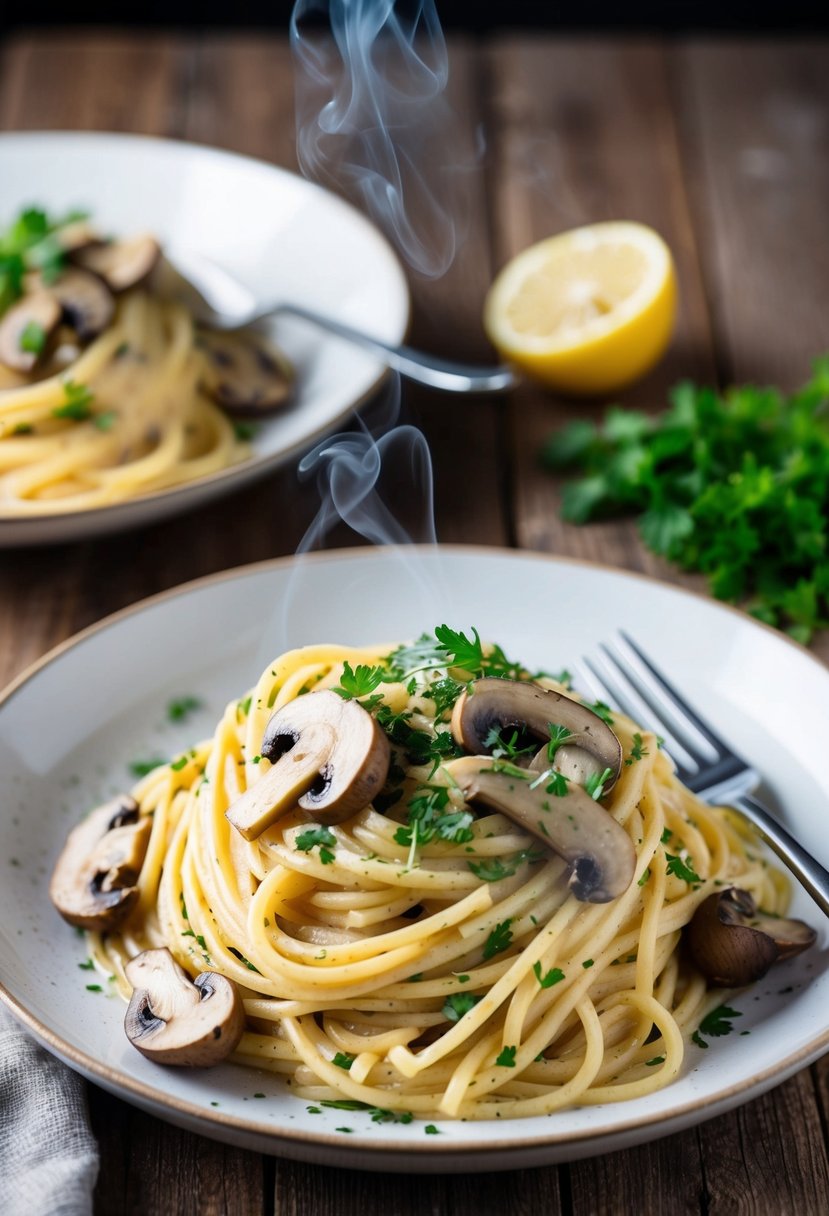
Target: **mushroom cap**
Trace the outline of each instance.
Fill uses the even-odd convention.
[[[138,900],[139,893],[137,883],[152,828],[152,820],[146,816],[139,818],[139,806],[131,797],[122,795],[95,810],[70,833],[53,871],[49,889],[50,897],[58,912],[68,923],[90,930],[106,931],[125,919]]]
[[[53,293],[45,290],[36,290],[25,295],[5,312],[0,323],[0,362],[13,370],[25,373],[30,372],[38,362],[41,352],[21,349],[21,341],[28,326],[33,324],[39,327],[47,338],[56,329],[61,318],[61,307]]]
[[[815,943],[816,933],[809,925],[799,920],[759,915],[751,893],[738,888],[728,888],[709,895],[698,907],[687,928],[687,941],[694,963],[713,985],[727,987],[743,987],[763,977],[774,963],[796,955]]]
[[[193,982],[167,948],[146,950],[129,961],[125,968],[126,976],[134,990],[125,1015],[125,1031],[132,1044],[149,1059],[167,1065],[208,1067],[218,1064],[234,1051],[238,1045],[245,1027],[244,1005],[235,984],[224,976],[210,971],[199,974]]]
[[[157,240],[150,234],[142,234],[131,238],[117,241],[88,243],[73,254],[73,260],[77,265],[99,277],[113,293],[118,294],[142,283],[151,273],[161,257],[161,249]]]
[[[339,823],[369,804],[384,786],[390,762],[390,747],[387,737],[372,715],[354,700],[346,700],[330,690],[307,693],[277,710],[266,725],[260,751],[273,767],[233,803],[225,815],[247,841],[255,839],[280,816],[298,805],[323,824]]]
[[[451,722],[452,736],[471,753],[479,755],[488,752],[491,731],[515,728],[524,730],[542,741],[549,741],[551,725],[565,726],[571,734],[566,743],[557,748],[553,766],[571,780],[583,785],[589,776],[610,769],[611,777],[603,783],[605,791],[609,791],[618,778],[622,765],[622,747],[614,732],[601,718],[585,705],[556,691],[545,689],[537,684],[489,677],[473,681],[454,706]],[[533,764],[536,769],[547,769],[546,749],[542,749]]]
[[[255,418],[273,413],[287,404],[293,389],[294,372],[284,355],[262,335],[251,329],[232,332],[221,332],[200,326],[198,333],[198,344],[205,356],[201,385],[205,392],[228,414],[245,418]]]
[[[483,803],[503,813],[537,837],[572,866],[570,885],[575,897],[585,902],[602,903],[615,899],[628,889],[634,876],[636,856],[632,842],[620,824],[578,785],[569,785],[566,795],[548,793],[544,782],[533,781],[529,772],[524,780],[515,771],[506,771],[490,756],[469,756],[447,762],[445,769],[461,789],[467,801]]]
[[[83,342],[94,338],[110,324],[114,313],[114,300],[111,292],[104,282],[95,275],[80,269],[70,269],[63,272],[48,288],[61,305],[64,318],[72,327]]]

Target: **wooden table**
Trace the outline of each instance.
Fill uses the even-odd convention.
[[[487,360],[479,317],[484,288],[507,257],[545,234],[585,222],[622,217],[643,220],[664,233],[678,261],[682,300],[678,333],[664,365],[624,401],[656,408],[677,379],[756,380],[792,386],[806,378],[812,357],[829,347],[829,76],[825,43],[573,41],[544,35],[452,45],[451,94],[470,146],[483,128],[487,155],[474,187],[470,233],[449,274],[441,282],[414,282],[414,341],[447,355]],[[426,1213],[575,1212],[823,1213],[829,1210],[829,1061],[822,1061],[753,1103],[688,1132],[598,1159],[515,1174],[450,1177],[367,1175],[259,1157],[176,1130],[93,1088],[90,1103],[103,1158],[96,1200],[98,1212],[271,1214]],[[0,48],[0,128],[77,128],[148,132],[229,147],[294,169],[291,66],[286,43],[280,38],[78,33],[18,38]],[[70,546],[0,554],[0,677],[4,682],[70,633],[140,598],[196,576],[295,550],[319,502],[288,467],[268,481],[214,506],[126,536]],[[537,466],[539,444],[576,409],[527,386],[508,400],[467,402],[406,388],[405,409],[428,437],[435,465],[437,530],[441,541],[505,545],[587,558],[693,585],[644,551],[631,524],[622,522],[577,529],[558,520],[559,486]],[[828,657],[826,637],[815,648]]]

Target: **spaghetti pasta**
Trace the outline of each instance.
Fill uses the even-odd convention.
[[[221,334],[198,325],[177,295],[187,290],[150,235],[123,242],[103,241],[84,220],[50,221],[44,212],[31,208],[0,236],[0,516],[41,516],[103,507],[203,478],[248,457],[251,426],[235,423],[228,415],[259,416],[281,407],[289,397],[292,372],[285,358],[262,336],[249,331]]]
[[[304,1100],[358,1102],[400,1114],[481,1119],[538,1115],[570,1106],[622,1101],[656,1091],[679,1075],[688,1038],[723,994],[712,991],[680,948],[681,931],[712,890],[736,883],[772,914],[786,910],[787,880],[761,857],[749,828],[730,812],[705,806],[680,784],[657,739],[616,713],[612,723],[624,756],[618,779],[601,803],[634,845],[635,876],[620,896],[605,903],[580,902],[568,882],[568,863],[506,815],[467,805],[452,777],[451,707],[476,672],[469,658],[451,660],[432,639],[404,649],[311,646],[286,653],[266,668],[249,697],[229,703],[211,739],[147,775],[134,790],[141,817],[153,817],[134,910],[116,932],[91,934],[94,959],[129,999],[125,964],[145,948],[166,947],[191,976],[209,968],[235,981],[243,994],[247,1025],[234,1059],[279,1075]],[[225,812],[272,767],[259,753],[269,719],[295,699],[331,689],[360,702],[378,719],[391,743],[389,776],[381,796],[340,823],[320,824],[296,804],[251,842],[230,825]],[[557,679],[520,670],[497,649],[481,649],[483,671],[561,691]],[[525,762],[518,738],[500,734],[489,742],[517,771]]]

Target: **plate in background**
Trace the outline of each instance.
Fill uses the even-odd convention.
[[[409,319],[409,292],[402,269],[386,239],[356,209],[319,187],[291,173],[259,161],[207,147],[139,136],[77,133],[0,134],[0,227],[10,222],[23,207],[37,205],[54,214],[82,207],[102,231],[127,236],[151,230],[174,257],[176,250],[210,257],[263,301],[280,298],[309,306],[390,342],[402,341]],[[79,539],[153,522],[241,487],[307,450],[378,386],[386,369],[368,354],[307,324],[287,318],[268,323],[269,330],[297,367],[298,385],[294,405],[258,425],[251,459],[198,480],[114,505],[77,512],[20,517],[0,516],[0,546],[48,543]]]
[[[0,825],[0,996],[49,1049],[101,1086],[162,1118],[214,1138],[261,1151],[331,1164],[383,1170],[456,1171],[511,1168],[570,1160],[647,1141],[718,1115],[777,1084],[829,1048],[829,964],[825,921],[802,890],[794,892],[793,911],[819,928],[818,947],[785,964],[730,1003],[742,1012],[738,1035],[712,1040],[708,1051],[689,1045],[682,1077],[668,1088],[636,1101],[570,1110],[532,1119],[464,1123],[437,1119],[438,1135],[424,1135],[424,1124],[373,1124],[366,1113],[308,1112],[308,1104],[283,1090],[273,1075],[230,1064],[199,1072],[156,1067],[129,1046],[123,1031],[124,1003],[85,990],[85,945],[48,904],[47,879],[69,828],[94,804],[129,784],[128,762],[173,753],[210,734],[225,705],[253,684],[266,663],[288,646],[325,641],[359,644],[408,638],[445,621],[466,631],[472,626],[530,665],[554,670],[568,666],[621,626],[638,639],[725,736],[760,770],[790,829],[826,864],[829,785],[825,756],[829,674],[808,652],[733,609],[636,575],[538,556],[486,548],[358,549],[266,563],[191,583],[108,618],[54,651],[12,685],[0,701],[0,763],[5,789]],[[189,693],[205,702],[194,719],[174,726],[164,720],[166,703]]]

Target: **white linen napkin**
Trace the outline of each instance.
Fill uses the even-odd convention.
[[[90,1129],[84,1080],[40,1047],[1,1005],[0,1008],[0,1212],[5,1216],[88,1216],[92,1211],[92,1193],[98,1174],[98,1149]]]

